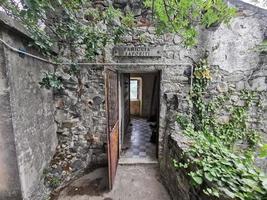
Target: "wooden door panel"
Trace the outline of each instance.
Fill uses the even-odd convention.
[[[119,123],[116,123],[116,124],[113,129],[110,135],[110,162],[109,166],[110,170],[110,189],[112,189],[113,183],[114,183],[116,174],[118,161],[119,151],[118,152],[119,146],[118,147],[119,141]]]
[[[131,100],[130,103],[130,111],[131,115],[138,116],[140,116],[140,101],[138,100],[135,101]]]
[[[111,190],[113,186],[115,178],[118,163],[119,153],[119,122],[118,101],[118,77],[117,72],[109,69],[105,69],[105,85],[106,99],[107,121],[107,130],[108,152],[108,162],[109,184],[109,189]]]

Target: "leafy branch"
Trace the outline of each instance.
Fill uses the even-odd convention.
[[[95,60],[98,55],[101,55],[105,47],[109,44],[117,44],[121,42],[124,35],[130,33],[135,25],[135,20],[133,14],[129,13],[125,14],[111,6],[105,9],[104,11],[94,7],[93,1],[77,0],[26,0],[22,1],[6,0],[2,0],[0,7],[9,15],[22,23],[30,33],[34,41],[34,45],[38,46],[42,53],[47,55],[52,56],[52,47],[59,47],[59,52],[58,59],[62,56],[68,57],[73,63],[77,62],[77,56],[84,56],[89,61]],[[61,77],[57,77],[57,73],[46,73],[40,84],[43,87],[48,88],[53,88],[57,89],[62,88]],[[66,49],[70,50],[69,55],[64,54]]]
[[[84,0],[33,0],[21,1],[19,4],[12,0],[3,0],[0,7],[6,11],[6,13],[20,21],[28,30],[31,34],[37,46],[41,48],[45,54],[50,54],[52,46],[57,46],[63,49],[67,47],[76,53],[78,47],[85,46],[86,51],[85,55],[88,60],[93,60],[103,49],[109,43],[119,42],[121,37],[125,34],[135,25],[134,16],[129,14],[124,15],[120,10],[116,10],[111,6],[103,11],[95,8],[93,2],[88,2]],[[117,19],[126,22],[119,25],[113,22]],[[84,7],[87,7],[83,13]]]
[[[235,9],[228,7],[226,3],[222,0],[206,0],[208,1],[198,0],[145,0],[144,5],[149,8],[152,9],[156,16],[155,16],[158,35],[167,32],[172,32],[177,33],[182,36],[184,40],[184,44],[189,47],[197,44],[197,34],[198,36],[197,27],[202,26],[208,28],[217,25],[221,23],[228,23],[233,16],[235,16]]]
[[[211,80],[211,73],[210,68],[206,59],[202,59],[197,63],[195,63],[193,75],[194,75],[192,93],[190,93],[192,109],[192,114],[191,118],[183,115],[177,117],[177,121],[183,130],[183,134],[187,136],[192,140],[192,144],[184,154],[184,157],[180,161],[174,160],[174,166],[178,169],[186,169],[194,187],[200,188],[206,195],[218,197],[227,196],[232,199],[251,200],[261,200],[265,198],[267,194],[267,177],[259,170],[254,165],[255,149],[261,147],[259,155],[261,157],[266,156],[266,145],[260,145],[260,137],[258,132],[248,126],[248,117],[251,106],[258,104],[257,99],[257,93],[244,90],[239,95],[239,100],[242,104],[235,104],[231,102],[231,93],[225,93],[212,98],[207,98],[207,88]],[[236,150],[237,142],[242,141],[245,146]],[[224,121],[219,120],[222,114],[228,116],[228,120]]]

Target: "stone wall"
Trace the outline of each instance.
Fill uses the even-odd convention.
[[[267,140],[267,117],[266,112],[267,98],[267,54],[255,50],[257,45],[259,45],[262,41],[267,39],[267,11],[239,1],[229,1],[238,5],[238,16],[234,18],[228,26],[222,25],[214,30],[213,29],[209,30],[201,31],[200,40],[200,47],[210,52],[209,62],[213,67],[213,80],[209,90],[211,95],[216,95],[221,92],[232,90],[237,92],[244,89],[255,91],[261,93],[263,106],[263,109],[252,108],[251,112],[252,119],[251,117],[252,126],[262,132],[265,139]],[[257,119],[257,114],[261,116],[261,120]]]
[[[1,119],[0,126],[1,149],[0,180],[1,180],[0,199],[9,199],[42,200],[46,192],[43,181],[43,171],[50,160],[55,150],[57,143],[52,91],[40,88],[39,83],[43,71],[49,71],[53,70],[53,66],[29,57],[20,55],[12,51],[1,43],[0,58],[1,56],[0,100],[1,101],[0,112]],[[13,47],[23,49],[27,52],[37,55],[41,55],[36,49],[27,47],[31,40],[27,33],[21,26],[11,19],[0,13],[0,31],[1,39],[5,41]]]
[[[64,81],[64,91],[55,93],[56,119],[58,130],[57,130],[59,141],[56,153],[48,169],[47,182],[50,187],[55,188],[58,186],[63,186],[74,178],[81,175],[93,166],[98,165],[107,165],[107,158],[106,145],[107,141],[105,129],[106,128],[105,107],[105,101],[103,67],[81,66],[79,73],[75,76],[69,74],[70,66],[60,66],[63,68],[58,68],[58,74],[61,75]],[[154,28],[147,29],[147,19],[151,14],[145,9],[141,8],[141,14],[136,14],[137,22],[141,27],[139,29],[147,40],[144,44],[155,45],[159,45],[167,48],[164,52],[163,58],[158,60],[152,59],[124,59],[114,58],[112,55],[112,45],[106,48],[106,50],[97,60],[101,62],[130,62],[164,62],[169,63],[185,61],[190,61],[185,55],[195,54],[196,50],[187,50],[178,45],[179,38],[175,38],[170,34],[160,37],[156,37]],[[177,93],[181,81],[189,80],[183,75],[184,69],[188,66],[177,66],[178,71],[170,81],[167,73],[173,73],[173,67],[166,69],[166,73],[163,73],[165,78],[167,79],[164,83],[164,92],[170,92],[172,88]],[[125,10],[139,7],[136,12],[140,13],[141,0],[134,5],[130,2],[113,1],[115,7]],[[136,36],[127,35],[124,39],[125,44],[137,45],[142,41]],[[112,2],[104,1],[96,1],[95,4],[102,9],[106,8]],[[66,62],[70,61],[70,53],[67,49],[63,49],[63,57]],[[135,73],[142,72],[143,69],[135,69],[136,66],[132,65]],[[163,66],[158,69],[153,68],[151,72],[156,72],[166,67]],[[59,180],[57,185],[51,185],[52,180]],[[160,132],[162,136],[164,132],[164,126]],[[179,79],[178,83],[171,83]],[[127,68],[122,67],[121,72]]]
[[[165,63],[173,66],[165,66],[153,67],[153,70],[162,70],[161,85],[161,116],[163,116],[165,104],[163,96],[170,94],[178,95],[179,106],[186,107],[182,100],[187,96],[190,85],[190,81],[188,76],[192,62],[191,58],[197,60],[203,56],[205,52],[209,52],[208,59],[213,71],[213,81],[209,89],[211,95],[215,95],[223,91],[222,87],[227,90],[230,89],[238,91],[244,89],[262,91],[263,97],[266,93],[266,55],[259,52],[255,51],[256,46],[260,44],[266,37],[266,11],[259,8],[248,5],[239,1],[229,1],[238,6],[238,13],[228,26],[223,24],[218,27],[200,30],[199,42],[199,46],[189,49],[183,48],[180,37],[169,33],[159,37],[155,36],[153,27],[139,27],[139,31],[143,33],[146,37],[146,42],[141,45],[159,46],[163,48],[163,56],[160,58],[126,58],[112,57],[110,49],[106,53],[108,62],[118,62],[133,63],[133,67],[119,67],[119,71],[134,72],[140,72],[149,71],[149,66],[136,67],[134,63]],[[129,36],[126,43],[133,46],[140,44],[134,36]],[[260,129],[266,134],[266,118],[264,116]],[[167,117],[162,117],[161,123],[165,123]],[[164,125],[160,133],[162,138],[164,134]]]
[[[139,27],[139,31],[143,32],[146,38],[145,45],[155,46],[159,46],[163,48],[163,56],[160,58],[126,58],[112,57],[110,49],[106,52],[107,57],[107,61],[112,62],[132,63],[132,66],[123,66],[116,68],[122,72],[133,73],[161,71],[160,117],[159,140],[159,159],[162,175],[167,186],[170,187],[170,192],[174,199],[193,199],[194,194],[200,195],[190,187],[185,175],[183,172],[177,171],[173,168],[171,163],[173,158],[177,157],[182,150],[181,146],[186,144],[187,140],[181,141],[182,134],[178,126],[175,121],[178,113],[183,114],[188,113],[187,97],[190,89],[190,74],[192,62],[190,58],[197,60],[203,56],[205,52],[209,53],[208,60],[212,67],[212,74],[213,80],[208,89],[210,96],[215,96],[223,92],[230,90],[237,94],[240,90],[246,89],[260,92],[263,106],[261,109],[253,107],[250,112],[251,116],[250,122],[252,127],[262,132],[264,141],[267,139],[267,131],[266,127],[267,123],[267,73],[266,75],[267,65],[266,55],[255,50],[256,46],[260,44],[264,39],[267,39],[267,11],[244,3],[241,1],[229,1],[229,4],[237,7],[238,13],[236,17],[231,21],[229,25],[223,25],[205,30],[200,29],[199,44],[196,48],[187,49],[183,48],[181,43],[181,39],[178,35],[168,34],[158,37],[155,36],[153,27]],[[135,46],[141,44],[137,37],[133,36],[126,36],[126,44]],[[267,159],[258,159],[256,164],[266,172],[267,166]],[[161,66],[157,65],[137,66],[133,63],[165,63],[170,65]],[[176,175],[179,179],[175,179]]]
[[[262,101],[262,108],[253,107],[250,111],[250,119],[251,127],[259,130],[262,134],[264,142],[267,142],[267,61],[267,57],[266,53],[262,53],[255,50],[257,45],[267,38],[267,11],[242,2],[243,1],[228,1],[238,7],[238,16],[234,18],[228,26],[222,25],[214,30],[202,30],[200,37],[200,47],[209,51],[210,53],[209,60],[210,64],[214,65],[213,70],[213,80],[208,90],[210,91],[210,95],[216,96],[218,94],[225,91],[234,91],[234,93],[244,89],[256,91],[260,94]],[[257,159],[257,165],[267,174],[267,159]]]
[[[82,66],[78,68],[79,72],[75,75],[70,76],[67,72],[70,67],[66,66],[59,72],[63,79],[64,90],[55,92],[55,103],[56,111],[55,118],[57,125],[57,133],[59,141],[59,145],[48,170],[47,178],[51,180],[56,179],[63,183],[70,181],[73,178],[82,174],[86,171],[97,166],[107,166],[107,154],[106,147],[107,143],[106,128],[105,92],[103,67]],[[51,185],[48,180],[48,185],[54,188],[60,185]]]
[[[164,174],[165,180],[165,184],[168,185],[168,190],[173,200],[193,200],[197,199],[196,196],[198,196],[198,199],[202,199],[201,196],[202,194],[197,192],[191,185],[191,184],[190,180],[185,171],[176,169],[173,164],[173,159],[177,160],[179,162],[182,158],[182,154],[186,147],[187,139],[182,137],[181,135],[171,135],[170,137],[169,135],[166,151],[166,157],[164,160],[164,168],[166,171]],[[211,200],[210,196],[209,198],[205,198],[210,200]]]
[[[43,169],[46,169],[45,180],[49,187],[56,188],[61,182],[65,183],[80,175],[88,169],[101,165],[107,165],[106,137],[105,94],[103,67],[89,66],[80,66],[76,75],[70,75],[70,66],[64,66],[59,69],[58,74],[62,76],[65,89],[61,91],[55,91],[54,100],[51,91],[40,89],[38,84],[42,71],[52,70],[52,67],[42,62],[26,57],[22,57],[4,47],[0,49],[0,103],[0,138],[1,150],[0,157],[1,163],[0,170],[0,198],[19,199],[21,192],[24,199],[41,199],[45,192],[42,180]],[[190,89],[190,74],[192,62],[191,58],[198,61],[205,51],[209,52],[209,61],[213,68],[213,81],[209,89],[211,95],[215,95],[230,89],[236,91],[243,89],[257,90],[263,93],[263,107],[261,111],[253,109],[251,114],[262,113],[261,122],[254,117],[251,122],[255,127],[263,132],[263,136],[266,137],[267,129],[266,103],[267,75],[267,65],[266,54],[261,54],[253,49],[267,37],[266,24],[267,26],[266,11],[250,6],[239,1],[228,1],[239,6],[238,16],[234,18],[228,26],[224,25],[206,30],[200,30],[199,46],[189,49],[184,48],[180,37],[173,34],[166,34],[162,36],[156,36],[154,28],[149,26],[150,12],[140,6],[141,1],[113,1],[113,5],[126,11],[133,9],[138,22],[138,31],[142,32],[142,39],[134,35],[126,35],[123,42],[128,45],[147,45],[160,47],[164,50],[161,58],[121,58],[112,56],[112,45],[106,49],[104,61],[109,62],[132,63],[132,66],[119,66],[115,67],[119,72],[124,73],[161,72],[160,99],[159,150],[159,159],[162,175],[166,184],[170,187],[170,192],[175,199],[191,199],[198,193],[191,188],[184,173],[176,171],[171,164],[172,158],[179,158],[179,155],[187,141],[182,137],[181,132],[175,120],[178,113],[188,113],[188,107],[186,98]],[[39,55],[37,50],[26,47],[30,37],[12,21],[4,19],[1,23],[1,38],[17,48],[25,48],[29,52]],[[107,7],[111,1],[96,1],[97,6]],[[55,119],[57,126],[57,138],[53,119],[54,109],[52,104],[53,100],[56,108]],[[258,165],[267,170],[267,160],[259,160]],[[154,63],[156,65],[138,66],[133,63]],[[47,163],[54,154],[54,156],[48,168]],[[62,56],[68,61],[68,53]],[[58,137],[59,143],[54,153]],[[10,184],[14,190],[9,192]],[[155,63],[165,63],[161,66]]]
[[[266,72],[267,68],[267,58],[266,54],[255,51],[255,47],[267,38],[266,33],[267,11],[248,5],[238,1],[238,16],[234,18],[228,26],[222,25],[213,29],[203,30],[200,31],[199,45],[197,50],[198,54],[196,58],[201,56],[207,50],[209,53],[208,61],[212,66],[212,75],[213,79],[211,84],[208,89],[210,96],[215,96],[223,92],[231,91],[237,95],[238,91],[245,89],[254,91],[258,91],[261,95],[263,108],[259,108],[253,107],[250,111],[250,120],[251,126],[261,132],[264,140],[267,141],[267,114],[267,76]],[[173,158],[179,159],[180,154],[186,146],[187,141],[180,133],[179,127],[173,120],[178,113],[187,113],[187,107],[186,102],[181,101],[186,97],[182,95],[174,102],[178,102],[177,109],[169,107],[169,123],[173,124],[167,126],[169,130],[164,133],[165,139],[163,151],[165,156],[160,162],[161,166],[162,174],[165,179],[173,199],[194,199],[194,196],[198,196],[201,199],[211,199],[204,196],[200,193],[191,188],[186,176],[182,170],[175,170],[171,162]],[[267,158],[263,159],[257,159],[257,164],[263,171],[267,172]],[[240,103],[234,100],[239,98],[233,98],[234,103]],[[175,99],[171,98],[167,102],[171,102]]]
[[[183,47],[181,38],[177,35],[171,34],[166,34],[162,36],[156,36],[154,28],[150,26],[149,19],[151,13],[140,5],[142,1],[113,1],[113,5],[125,11],[132,9],[136,16],[138,26],[137,30],[142,33],[142,39],[136,35],[125,35],[124,44],[135,46],[144,45],[156,46],[163,48],[163,54],[161,58],[129,58],[112,57],[112,51],[113,45],[109,45],[98,61],[128,63],[132,63],[132,66],[118,66],[113,67],[122,73],[161,72],[160,101],[159,148],[159,160],[162,173],[167,185],[174,184],[171,178],[176,173],[174,169],[169,170],[171,158],[167,156],[171,151],[175,151],[176,145],[173,136],[181,136],[181,132],[178,128],[175,120],[178,113],[188,113],[188,107],[186,98],[190,89],[190,74],[192,59],[197,60],[203,56],[204,52],[209,51],[209,61],[212,66],[213,76],[213,82],[209,87],[210,95],[215,95],[228,89],[237,90],[246,89],[262,91],[265,108],[262,112],[262,120],[260,124],[255,117],[252,124],[266,135],[266,56],[252,50],[266,38],[266,15],[264,11],[238,1],[228,1],[239,6],[238,14],[229,25],[224,25],[206,30],[200,30],[199,45],[191,49],[187,49]],[[55,94],[56,120],[58,127],[59,146],[49,168],[48,179],[58,179],[65,183],[80,175],[88,169],[95,165],[107,165],[106,144],[107,140],[106,133],[105,102],[103,68],[86,66],[80,67],[80,71],[75,77],[68,74],[69,67],[64,66],[60,72],[64,82],[65,90]],[[102,9],[106,8],[112,1],[95,1],[96,5]],[[166,65],[156,65],[138,66],[133,63],[166,63]],[[258,164],[267,170],[266,160],[260,160]],[[251,112],[255,114],[260,112],[255,109]],[[68,53],[64,56],[68,60]],[[179,150],[181,143],[177,146]]]

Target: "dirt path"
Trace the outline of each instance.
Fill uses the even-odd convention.
[[[118,168],[117,174],[114,187],[111,192],[101,192],[101,190],[104,190],[104,184],[106,180],[99,178],[97,178],[99,174],[103,172],[103,169],[98,169],[92,174],[87,175],[81,178],[74,182],[68,187],[63,190],[60,194],[58,200],[171,200],[166,190],[159,180],[158,169],[157,165],[120,165]]]

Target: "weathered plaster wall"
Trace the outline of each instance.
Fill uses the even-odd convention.
[[[237,17],[233,18],[233,19],[229,25],[222,25],[214,29],[202,30],[200,34],[200,42],[199,46],[203,49],[210,51],[210,55],[209,59],[211,64],[220,66],[220,69],[231,73],[235,71],[244,71],[251,70],[259,65],[260,59],[259,52],[255,51],[255,45],[260,44],[267,36],[266,30],[266,26],[267,10],[265,10],[248,5],[244,3],[243,4],[239,3]]]
[[[263,101],[263,110],[254,108],[251,110],[253,126],[261,130],[264,134],[264,138],[267,139],[267,131],[266,127],[267,123],[267,115],[266,111],[267,99],[267,55],[255,50],[257,45],[267,38],[267,11],[238,1],[238,16],[234,18],[228,26],[222,25],[214,30],[206,30],[201,32],[200,41],[200,47],[209,51],[210,52],[209,61],[211,65],[214,65],[213,70],[214,75],[212,83],[209,89],[211,95],[215,95],[219,92],[227,91],[231,90],[238,91],[245,89],[261,92]],[[261,114],[262,116],[260,121],[256,116],[256,113]]]
[[[204,30],[200,32],[198,55],[199,56],[206,51],[210,52],[209,62],[212,66],[212,75],[213,79],[211,84],[208,89],[210,95],[215,96],[223,92],[232,90],[234,93],[244,89],[252,90],[261,92],[262,98],[263,108],[259,108],[253,107],[250,112],[251,118],[250,117],[251,126],[256,129],[261,131],[265,140],[267,139],[267,131],[266,127],[267,123],[267,76],[266,72],[267,68],[267,56],[254,50],[256,46],[266,39],[267,12],[257,8],[248,6],[245,4],[239,4],[238,9],[238,16],[234,18],[228,26],[222,25],[214,29]],[[169,130],[169,132],[165,133],[165,137],[169,137],[165,144],[164,155],[169,155],[162,160],[161,165],[162,172],[168,185],[176,185],[181,192],[177,194],[177,188],[170,187],[170,192],[174,199],[193,199],[188,195],[201,195],[188,186],[188,181],[184,176],[182,171],[175,171],[171,163],[172,159],[170,155],[179,160],[179,154],[175,153],[175,148],[179,152],[186,143],[182,138],[177,124],[173,121],[173,130]],[[167,113],[183,113],[187,111],[187,105],[182,103],[181,98],[178,98],[178,109],[172,109]],[[267,172],[267,159],[257,159],[257,165]],[[233,103],[239,104],[234,100],[239,98],[233,98]],[[204,195],[201,199],[205,199]],[[177,114],[172,114],[174,115],[171,119]]]
[[[1,65],[1,73],[3,78],[1,80],[1,127],[0,131],[1,137],[1,144],[5,144],[6,150],[3,152],[5,160],[1,160],[1,170],[8,170],[6,174],[9,181],[5,181],[5,177],[1,178],[4,183],[0,185],[4,188],[6,183],[10,193],[18,194],[12,199],[20,199],[19,191],[21,191],[23,200],[39,200],[43,199],[46,193],[43,181],[43,171],[50,160],[55,150],[57,143],[56,132],[54,118],[54,111],[52,91],[40,88],[39,83],[43,71],[51,71],[54,67],[45,63],[26,56],[22,57],[1,44],[1,56],[4,61]],[[25,31],[11,19],[1,14],[0,22],[1,26],[0,30],[2,39],[15,48],[22,48],[31,53],[37,55],[41,54],[35,49],[28,47],[30,39]],[[3,111],[3,105],[7,105]],[[2,119],[6,123],[2,124]],[[1,189],[0,196],[3,194]],[[2,136],[8,135],[7,138]]]
[[[20,185],[18,169],[16,153],[15,146],[15,141],[13,133],[12,120],[10,104],[10,93],[8,89],[8,82],[6,72],[4,52],[2,45],[0,48],[0,199],[10,200],[21,199]]]

